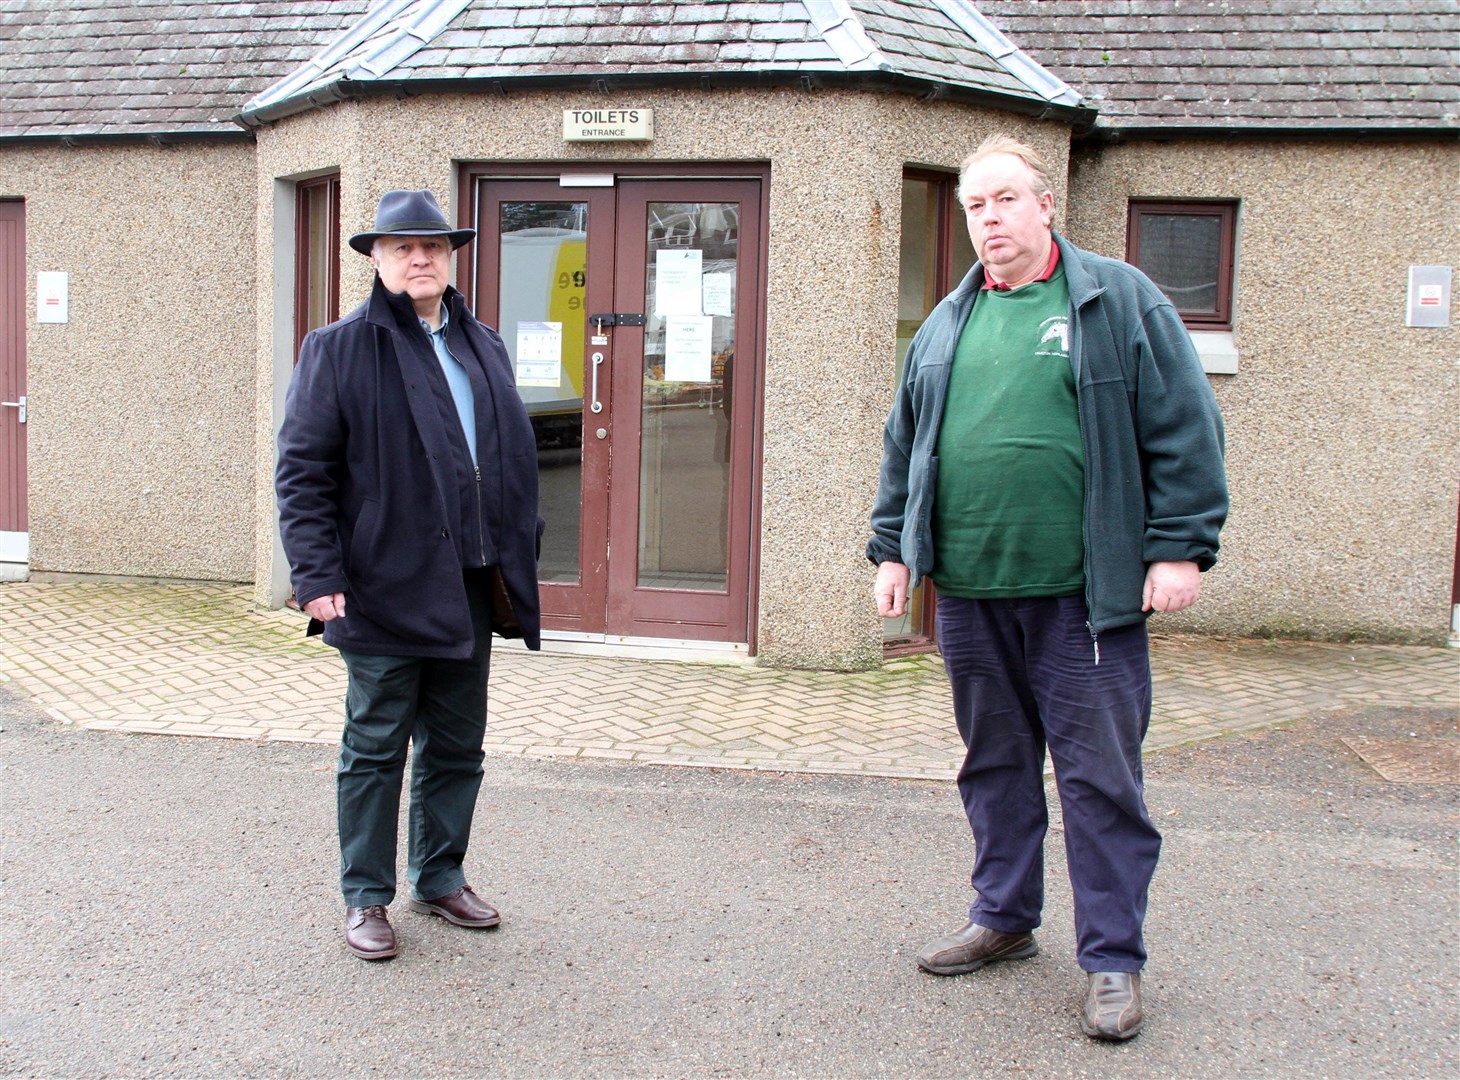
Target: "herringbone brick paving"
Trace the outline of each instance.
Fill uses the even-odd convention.
[[[880,671],[852,674],[764,669],[750,664],[681,663],[529,652],[499,645],[494,657],[486,749],[491,753],[609,758],[654,763],[947,779],[960,756],[945,677],[936,656],[893,659]],[[334,650],[303,637],[304,619],[293,611],[258,612],[244,586],[68,582],[0,584],[0,679],[7,679],[60,723],[86,728],[217,737],[335,743],[339,736],[345,673]],[[1380,706],[1460,706],[1460,653],[1439,648],[1265,642],[1158,636],[1153,643],[1154,711],[1148,750],[1273,725],[1328,710]]]

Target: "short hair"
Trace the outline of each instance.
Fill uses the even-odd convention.
[[[962,199],[964,180],[969,169],[978,161],[993,154],[1009,154],[1019,158],[1029,169],[1033,182],[1032,187],[1035,195],[1054,194],[1048,167],[1040,155],[1030,146],[1004,133],[996,133],[988,136],[961,162],[959,176],[959,198]]]

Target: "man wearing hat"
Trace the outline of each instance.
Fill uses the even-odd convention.
[[[396,893],[396,835],[407,747],[414,744],[410,797],[408,870],[412,908],[469,928],[496,926],[499,912],[475,895],[462,869],[481,780],[491,633],[524,638],[529,649],[540,646],[536,560],[541,532],[534,436],[500,336],[476,320],[450,281],[452,251],[475,238],[473,229],[453,229],[429,190],[388,191],[379,202],[374,230],[351,236],[349,246],[372,259],[377,273],[369,298],[349,315],[306,336],[287,397],[275,478],[281,533],[297,601],[311,617],[309,631],[340,650],[349,674],[337,789],[346,947],[368,961],[395,956],[398,945],[386,911]]]

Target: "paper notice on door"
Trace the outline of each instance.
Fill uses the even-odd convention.
[[[654,314],[661,317],[701,315],[701,282],[702,252],[698,250],[656,250]]]
[[[733,315],[733,289],[734,275],[730,273],[707,273],[702,278],[703,314],[729,316]]]
[[[518,322],[516,330],[516,381],[519,386],[535,386],[560,387],[562,379],[562,322]]]
[[[712,377],[712,363],[711,340],[713,318],[708,316],[671,316],[665,320],[665,348],[664,377],[667,382],[709,382]]]

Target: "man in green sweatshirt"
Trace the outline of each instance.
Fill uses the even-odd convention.
[[[1043,843],[1048,823],[1043,766],[1049,749],[1061,803],[1081,969],[1089,973],[1081,1029],[1093,1038],[1120,1040],[1138,1035],[1144,1021],[1139,979],[1146,957],[1142,928],[1161,841],[1144,805],[1140,749],[1152,709],[1146,619],[1152,611],[1180,611],[1197,601],[1201,572],[1213,566],[1227,506],[1221,417],[1188,335],[1170,302],[1137,268],[1077,248],[1052,231],[1054,197],[1046,166],[1032,149],[1005,136],[991,136],[964,162],[959,191],[979,263],[922,326],[910,349],[884,437],[884,454],[867,555],[878,567],[873,596],[883,618],[902,615],[910,589],[926,576],[937,585],[937,635],[952,686],[955,718],[967,752],[957,781],[976,844],[972,883],[977,893],[964,928],[926,945],[916,960],[928,973],[957,976],[996,961],[1033,957],[1043,901]]]

